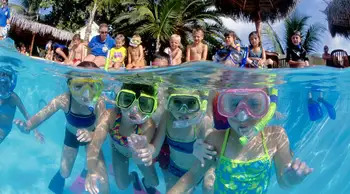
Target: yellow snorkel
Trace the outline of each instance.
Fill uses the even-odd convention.
[[[258,133],[263,130],[268,123],[273,117],[276,111],[277,105],[278,90],[274,88],[272,88],[270,92],[270,103],[268,111],[266,115],[253,127],[254,133]],[[239,138],[241,145],[245,145],[249,142],[249,138],[247,136],[243,136]]]

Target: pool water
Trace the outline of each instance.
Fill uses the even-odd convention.
[[[285,193],[350,193],[350,166],[348,162],[350,158],[350,126],[348,113],[350,112],[350,93],[348,89],[350,78],[350,70],[344,69],[334,69],[319,66],[310,68],[298,69],[257,70],[239,69],[231,69],[220,65],[206,62],[183,66],[160,69],[148,69],[130,72],[123,71],[110,73],[99,71],[104,77],[107,88],[112,89],[121,85],[116,81],[128,81],[153,83],[162,80],[162,86],[181,86],[211,89],[220,89],[234,87],[262,86],[267,84],[272,85],[279,89],[278,109],[286,118],[279,120],[273,120],[269,123],[283,126],[287,131],[295,156],[307,162],[315,171],[301,184],[290,190],[283,190],[279,188],[274,173],[271,180],[268,193],[276,194]],[[59,168],[64,135],[65,123],[64,113],[59,111],[37,128],[44,134],[46,141],[43,145],[36,141],[33,134],[28,135],[22,134],[14,125],[11,133],[0,146],[0,194],[25,193],[51,193],[47,187],[49,182]],[[18,73],[18,81],[15,90],[31,115],[36,113],[51,100],[56,96],[67,91],[65,73],[72,70],[72,68],[41,60],[34,59],[21,55],[14,49],[13,44],[10,40],[0,41],[0,66],[11,64]],[[310,121],[307,110],[308,94],[312,90],[315,99],[322,93],[327,101],[335,106],[337,116],[335,120],[331,120],[325,108],[323,118],[314,122]],[[70,193],[69,187],[84,167],[85,155],[85,150],[80,148],[71,176],[66,181],[65,193]],[[111,193],[132,193],[132,186],[122,192],[116,188],[114,177],[110,175],[110,183]],[[109,137],[103,147],[108,167],[111,162]],[[161,183],[158,188],[162,192],[166,192],[162,174],[157,167]],[[17,110],[15,118],[23,119],[22,115]],[[132,163],[131,170],[136,170],[136,166]],[[200,188],[195,193],[201,193]]]

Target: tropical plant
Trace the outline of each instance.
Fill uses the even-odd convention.
[[[265,40],[267,40],[267,44],[273,47],[276,52],[283,54],[284,49],[293,45],[290,37],[293,35],[294,31],[300,31],[302,35],[302,45],[308,53],[314,53],[318,51],[319,45],[321,43],[322,33],[325,29],[322,25],[318,23],[312,24],[308,24],[310,17],[308,16],[301,15],[296,12],[285,19],[284,24],[284,31],[285,33],[283,38],[280,38],[277,34],[273,29],[270,24],[265,25],[263,35]]]
[[[39,11],[42,0],[20,0],[15,3],[9,3],[9,8],[10,6],[11,10],[17,13],[28,17],[31,19],[39,20]]]
[[[222,31],[222,22],[219,16],[221,16],[213,7],[213,2],[209,0],[133,0],[124,0],[121,5],[128,7],[129,11],[121,13],[114,22],[115,30],[119,32],[123,32],[127,34],[132,33],[137,33],[153,39],[156,43],[156,52],[160,49],[161,45],[167,42],[172,34],[176,33],[186,38],[184,42],[186,43],[194,27],[199,26],[203,27],[208,34],[219,34],[218,32]]]

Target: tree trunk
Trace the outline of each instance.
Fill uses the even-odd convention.
[[[30,56],[32,56],[32,55],[34,44],[36,34],[34,32],[32,38],[32,39],[30,47]]]
[[[92,30],[92,26],[94,19],[97,9],[97,0],[94,0],[94,3],[93,8],[90,13],[89,20],[88,18],[88,23],[86,28],[84,40],[88,42],[89,40],[90,35]]]
[[[159,52],[161,46],[160,41],[159,35],[157,36],[156,45],[156,53]]]
[[[261,25],[261,21],[262,23],[261,18],[261,16],[260,11],[258,11],[256,21],[255,19],[256,30],[259,36],[261,42],[262,41],[261,30],[262,32]]]

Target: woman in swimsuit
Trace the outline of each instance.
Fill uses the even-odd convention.
[[[100,79],[94,79],[92,75],[79,72],[70,72],[67,83],[69,87],[69,91],[56,97],[45,107],[26,122],[18,120],[14,122],[18,127],[24,130],[29,131],[38,126],[47,119],[59,110],[63,110],[67,121],[60,169],[52,179],[49,185],[50,190],[57,194],[62,193],[65,185],[65,179],[70,176],[80,146],[85,146],[91,141],[95,127],[95,122],[98,121],[105,109],[105,105],[103,101],[98,98],[102,90],[103,84]],[[82,62],[77,67],[94,68],[99,68],[92,62]],[[80,188],[71,188],[73,192],[84,189],[84,174],[86,177],[86,169],[81,174],[82,178]],[[108,184],[103,184],[101,190],[105,193],[109,192]],[[101,175],[107,180],[108,178],[105,171],[100,171]],[[103,169],[104,163],[99,163],[100,169]],[[102,153],[98,157],[103,158]]]
[[[123,190],[127,189],[131,182],[133,185],[135,193],[145,193],[144,188],[147,193],[155,193],[159,192],[155,188],[159,183],[154,165],[150,166],[146,166],[139,161],[134,160],[144,177],[141,182],[136,171],[129,173],[129,159],[134,157],[127,139],[129,137],[133,134],[137,134],[146,136],[146,142],[150,142],[152,140],[155,133],[155,124],[151,117],[157,107],[157,89],[153,86],[141,84],[126,84],[124,83],[117,95],[116,100],[116,108],[106,110],[105,114],[97,125],[95,135],[89,147],[87,155],[88,159],[88,169],[89,173],[85,184],[86,190],[93,194],[100,193],[96,182],[106,182],[97,170],[99,169],[98,165],[99,159],[97,156],[102,152],[101,147],[107,136],[109,134],[111,140],[113,169],[116,183],[119,189]],[[145,146],[141,144],[138,148],[142,148]]]
[[[273,92],[269,97],[264,89],[230,89],[220,93],[218,100],[218,112],[222,115],[228,118],[230,128],[226,130],[218,130],[214,131],[207,136],[206,142],[214,147],[218,154],[213,160],[206,160],[204,168],[200,167],[199,163],[195,163],[193,166],[170,191],[169,193],[182,193],[192,188],[195,183],[203,177],[206,170],[212,167],[216,167],[215,176],[214,193],[252,193],[257,194],[266,193],[269,185],[273,163],[275,164],[277,180],[281,187],[286,188],[291,187],[302,182],[313,170],[307,166],[305,162],[301,162],[299,159],[293,160],[289,145],[288,137],[285,131],[282,127],[274,126],[265,127],[269,120],[272,118],[276,108],[276,102],[277,94]]]
[[[9,66],[0,67],[0,144],[2,143],[12,130],[12,124],[17,106],[20,111],[27,120],[30,116],[26,110],[19,96],[13,91],[16,86],[17,75],[13,69]],[[40,134],[35,128],[35,136],[41,143],[45,142],[42,134]],[[28,133],[23,131],[21,132]]]
[[[210,130],[211,125],[209,117],[205,117],[207,105],[207,93],[196,90],[177,89],[169,88],[167,93],[168,95],[167,107],[162,116],[156,136],[151,144],[147,146],[147,149],[135,150],[147,166],[152,162],[152,158],[157,156],[159,152],[158,160],[163,170],[167,191],[190,169],[196,160],[195,152],[200,150],[194,150],[195,147],[201,147],[199,139],[204,139]],[[208,171],[207,175],[204,179],[203,188],[203,192],[208,192],[212,189],[213,181],[212,172]],[[212,152],[206,149],[206,144],[202,147],[204,148],[203,152]]]

